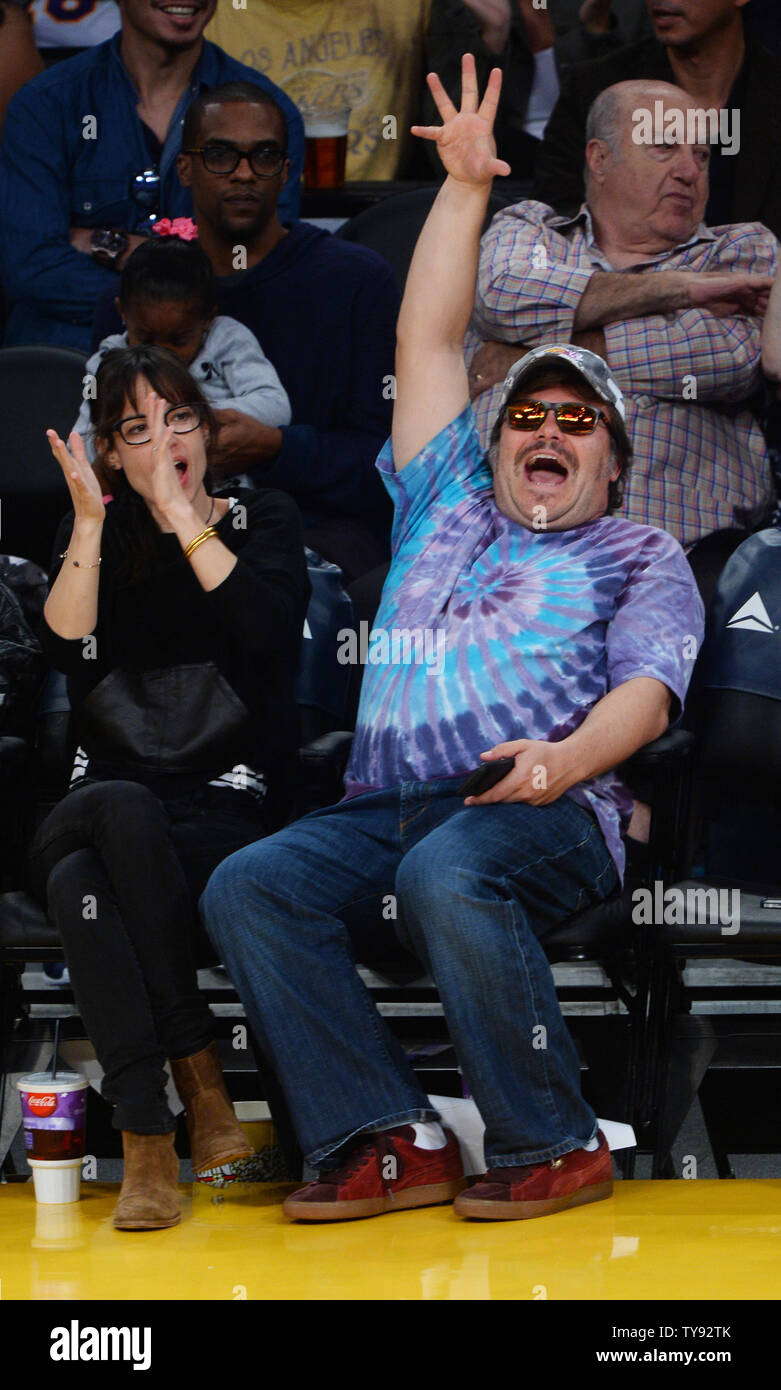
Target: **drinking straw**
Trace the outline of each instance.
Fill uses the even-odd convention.
[[[51,1076],[53,1080],[56,1076],[57,1072],[58,1053],[60,1037],[61,1023],[61,1018],[58,1017],[55,1021],[55,1027],[53,1053],[51,1067]]]

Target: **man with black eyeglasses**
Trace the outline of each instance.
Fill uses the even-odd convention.
[[[241,995],[251,1026],[282,1086],[304,1155],[319,1177],[284,1201],[291,1220],[340,1221],[453,1200],[458,1216],[504,1220],[542,1216],[611,1195],[611,1157],[593,1111],[581,1094],[578,1057],[563,1020],[541,939],[559,922],[610,897],[622,879],[631,796],[614,769],[679,715],[702,628],[703,609],[681,548],[666,532],[612,516],[629,457],[622,395],[601,357],[571,345],[546,345],[514,364],[505,382],[487,459],[478,437],[461,346],[474,301],[481,231],[494,176],[508,174],[492,139],[502,74],[495,69],[479,105],[473,57],[464,58],[462,110],[458,112],[435,77],[428,78],[443,125],[412,132],[436,142],[448,175],[418,239],[399,316],[393,432],[376,465],[395,504],[392,561],[375,624],[343,799],[234,854],[214,872],[201,903],[208,932]],[[463,1193],[460,1153],[354,968],[346,920],[363,908],[362,933],[380,932],[390,906],[404,940],[434,977],[463,1075],[485,1122],[486,1178]],[[482,760],[481,774],[500,773],[488,790],[464,782]],[[414,633],[438,664],[412,653]]]
[[[289,135],[282,106],[240,82],[200,95],[187,112],[178,164],[181,181],[191,191],[200,241],[217,275],[219,309],[254,332],[277,371],[291,402],[292,424],[278,429],[224,409],[214,468],[250,474],[257,485],[281,488],[294,497],[303,514],[305,543],[340,567],[350,582],[388,560],[391,508],[373,463],[390,431],[395,328],[400,298],[391,267],[383,257],[301,221],[292,225],[285,211],[284,194],[289,173]]]
[[[96,299],[159,216],[186,217],[193,211],[189,194],[177,179],[176,164],[186,110],[199,92],[239,78],[278,98],[288,124],[289,175],[280,201],[285,217],[297,217],[304,140],[302,120],[293,102],[261,73],[243,65],[203,38],[203,31],[214,12],[217,0],[196,0],[175,6],[162,0],[119,0],[123,27],[112,39],[34,78],[13,97],[6,116],[0,160],[0,266],[9,309],[5,344],[52,343],[87,349]]]

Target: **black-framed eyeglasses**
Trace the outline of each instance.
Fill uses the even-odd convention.
[[[547,418],[549,411],[553,411],[558,425],[564,433],[583,436],[593,432],[602,419],[610,429],[607,413],[596,407],[578,402],[547,402],[530,400],[511,403],[506,408],[505,418],[510,428],[517,430],[532,431],[541,427]]]
[[[201,402],[171,405],[165,412],[164,419],[166,426],[171,426],[176,434],[186,434],[198,428],[203,419],[204,407]],[[120,420],[115,427],[126,444],[133,446],[142,445],[150,442],[152,437],[146,415],[134,415]]]
[[[130,192],[132,200],[151,217],[155,217],[159,211],[161,184],[161,177],[159,171],[153,167],[148,167],[133,176],[131,180]]]
[[[250,169],[258,178],[269,179],[280,173],[287,158],[287,151],[274,144],[259,145],[248,151],[244,151],[233,145],[216,143],[212,143],[203,146],[184,149],[183,154],[199,154],[205,167],[211,173],[227,175],[232,174],[245,158],[248,162]]]

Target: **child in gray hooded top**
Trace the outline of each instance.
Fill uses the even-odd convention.
[[[169,238],[148,240],[130,255],[121,274],[117,304],[126,326],[125,333],[107,336],[86,364],[86,373],[94,377],[101,359],[111,348],[142,345],[168,348],[183,360],[213,406],[219,422],[221,409],[238,411],[268,425],[281,428],[291,422],[290,402],[276,371],[263,352],[254,334],[233,318],[217,314],[214,275],[207,256],[197,243]],[[83,436],[89,458],[94,458],[90,427],[89,399],[84,399],[74,428]]]

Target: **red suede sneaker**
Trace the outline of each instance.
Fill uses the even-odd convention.
[[[514,1220],[542,1216],[609,1197],[612,1193],[612,1167],[609,1148],[604,1135],[599,1131],[599,1147],[591,1153],[581,1148],[549,1162],[534,1165],[510,1167],[493,1167],[471,1187],[461,1193],[455,1201],[454,1210],[459,1216],[487,1220]]]
[[[366,1135],[356,1143],[340,1167],[324,1174],[289,1196],[283,1204],[283,1214],[294,1220],[323,1221],[346,1220],[374,1216],[382,1213],[452,1201],[465,1185],[458,1141],[446,1128],[447,1144],[438,1150],[426,1150],[414,1146],[415,1132],[410,1124],[390,1130]]]

